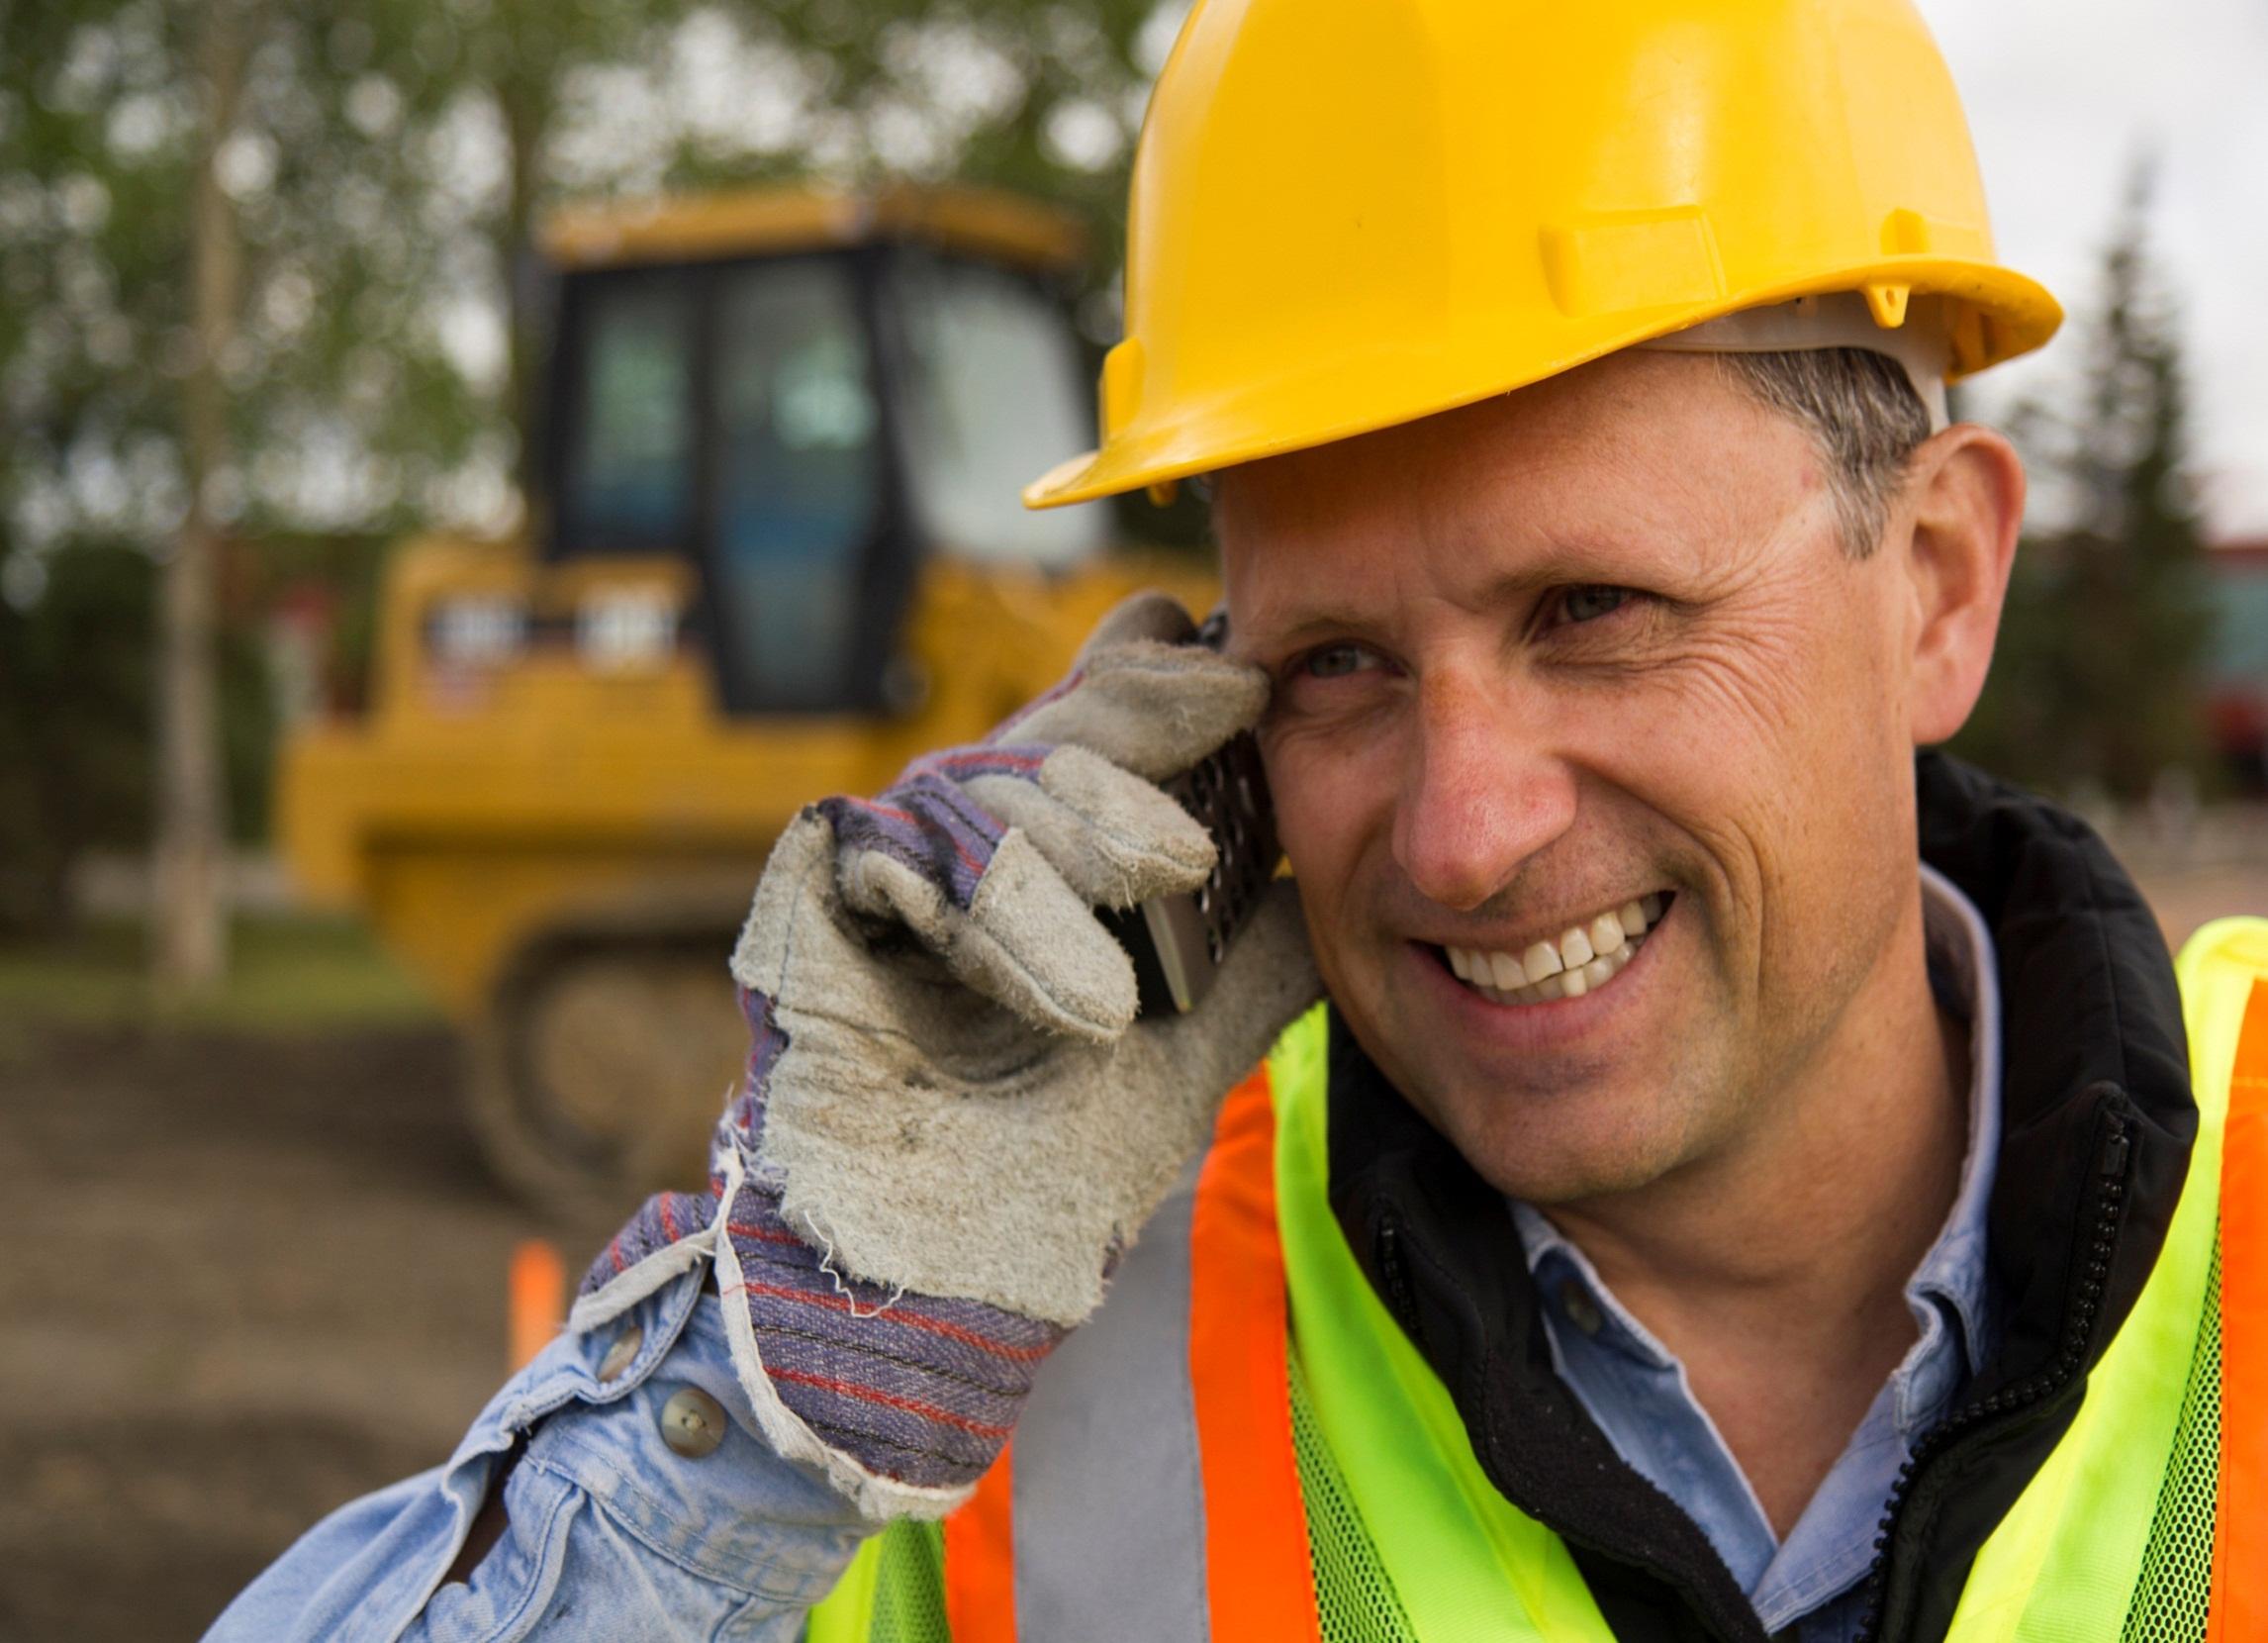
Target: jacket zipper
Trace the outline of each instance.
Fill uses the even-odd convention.
[[[1399,1222],[1389,1216],[1379,1226],[1376,1245],[1381,1271],[1386,1283],[1389,1305],[1399,1323],[1414,1339],[1417,1327],[1414,1303],[1409,1290],[1399,1238]]]
[[[1874,1558],[1867,1577],[1865,1612],[1857,1635],[1858,1643],[1881,1643],[1887,1597],[1889,1554],[1915,1481],[1927,1469],[1988,1424],[2004,1427],[2060,1394],[2086,1369],[2086,1348],[2102,1304],[2126,1191],[2125,1176],[2131,1145],[2125,1118],[2113,1112],[2099,1153],[2094,1192],[2093,1235],[2059,1354],[2053,1365],[2016,1386],[1964,1405],[1930,1431],[1900,1469],[1873,1541]]]

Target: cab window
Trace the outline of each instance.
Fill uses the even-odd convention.
[[[578,553],[643,552],[682,546],[692,523],[694,426],[692,306],[688,281],[678,273],[641,270],[585,281],[578,293],[573,354],[567,362],[573,381],[567,403],[571,409],[560,469],[564,482],[558,499],[561,544]]]
[[[1030,279],[1001,268],[907,249],[893,265],[885,311],[898,317],[905,384],[903,426],[913,509],[926,541],[945,552],[990,563],[1020,561],[1047,568],[1068,567],[1104,546],[1110,517],[1094,504],[1033,513],[1020,507],[1019,493],[1044,467],[1094,442],[1087,372],[1061,302]]]
[[[858,694],[864,585],[884,493],[880,414],[856,291],[844,259],[812,256],[719,269],[715,363],[713,557],[719,620],[735,662],[736,684],[749,707],[826,708]]]

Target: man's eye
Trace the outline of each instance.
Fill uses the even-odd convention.
[[[1582,585],[1565,589],[1560,600],[1560,610],[1563,621],[1576,624],[1591,622],[1611,614],[1635,597],[1630,589],[1606,585]]]
[[[1355,643],[1340,643],[1323,646],[1307,654],[1299,665],[1299,671],[1314,678],[1335,678],[1350,675],[1374,664],[1375,659],[1368,649]]]

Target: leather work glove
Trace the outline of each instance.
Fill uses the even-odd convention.
[[[1130,959],[1092,912],[1199,887],[1214,862],[1211,838],[1157,783],[1184,771],[1256,721],[1268,697],[1265,676],[1195,644],[1187,613],[1161,595],[1122,604],[1091,635],[1071,677],[980,745],[923,757],[877,800],[832,799],[805,810],[775,846],[731,964],[753,1031],[749,1069],[712,1145],[712,1192],[652,1199],[595,1265],[569,1326],[593,1329],[703,1257],[713,1255],[736,1366],[768,1440],[788,1458],[815,1464],[870,1516],[938,1515],[959,1502],[1004,1445],[1040,1361],[1101,1303],[1106,1272],[1207,1138],[1218,1102],[1320,992],[1291,884],[1269,885],[1200,1005],[1186,1015],[1138,1021]]]

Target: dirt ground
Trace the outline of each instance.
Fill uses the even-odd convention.
[[[236,1590],[324,1512],[357,1495],[442,1460],[505,1371],[504,1283],[509,1254],[521,1237],[548,1235],[576,1269],[606,1228],[541,1225],[485,1176],[459,1112],[460,1070],[450,1036],[431,1027],[305,1037],[0,1024],[0,1643],[194,1639]],[[2154,880],[2151,889],[2174,939],[2217,912],[2268,911],[2268,873],[2216,870]]]
[[[504,1281],[511,1249],[533,1232],[553,1236],[577,1268],[594,1237],[537,1223],[489,1182],[459,1115],[459,1071],[449,1035],[431,1028],[310,1039],[16,1027],[0,1038],[0,1640],[193,1639],[257,1571],[331,1506],[444,1458],[505,1371]]]

